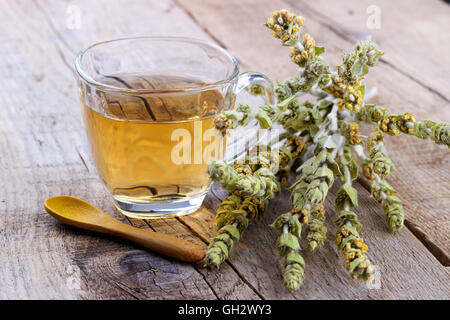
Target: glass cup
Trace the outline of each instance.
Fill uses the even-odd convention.
[[[234,107],[237,93],[252,85],[263,86],[265,103],[272,103],[272,84],[263,74],[251,72],[240,74],[236,59],[220,47],[200,40],[170,37],[138,37],[101,42],[93,45],[82,51],[76,59],[77,80],[82,111],[93,158],[98,172],[111,195],[118,210],[128,216],[135,218],[156,218],[177,216],[192,213],[198,209],[210,187],[211,181],[206,171],[208,163],[211,159],[235,158],[244,151],[242,146],[256,143],[255,133],[257,126],[255,122],[236,132],[230,137],[223,137],[214,127],[214,118],[223,111]]]

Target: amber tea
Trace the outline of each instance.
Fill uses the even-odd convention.
[[[82,104],[83,112],[93,156],[98,172],[115,199],[127,203],[146,203],[150,200],[165,202],[180,199],[184,200],[204,194],[208,191],[210,180],[206,171],[209,160],[222,158],[225,146],[223,139],[213,128],[214,116],[223,109],[224,99],[218,90],[171,92],[171,88],[190,88],[203,86],[204,82],[197,79],[171,76],[116,75],[107,77],[101,81],[108,84],[144,89],[158,88],[158,93],[134,95],[127,95],[102,92],[99,98],[103,101],[100,108]]]

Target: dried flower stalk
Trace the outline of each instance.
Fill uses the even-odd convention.
[[[340,65],[333,72],[321,55],[325,48],[316,45],[315,40],[308,34],[300,35],[304,19],[285,10],[273,12],[266,23],[275,38],[280,39],[282,45],[289,47],[290,59],[300,68],[297,75],[277,84],[274,91],[278,101],[272,105],[262,105],[254,114],[249,106],[241,105],[234,110],[226,111],[216,118],[216,128],[224,134],[231,129],[246,125],[255,117],[262,129],[269,129],[275,124],[283,126],[285,143],[281,149],[250,153],[246,159],[230,164],[219,162],[211,163],[208,170],[213,180],[218,182],[231,193],[220,205],[217,215],[218,236],[212,239],[205,260],[205,265],[218,267],[229,255],[234,243],[239,239],[251,220],[263,213],[269,200],[278,194],[288,175],[295,160],[301,160],[294,183],[290,186],[292,209],[276,218],[271,226],[281,232],[276,243],[284,270],[283,283],[290,290],[298,290],[304,279],[305,262],[302,257],[300,244],[302,229],[306,229],[306,244],[314,252],[323,245],[326,235],[324,206],[329,189],[338,176],[343,183],[336,196],[336,244],[344,259],[344,266],[352,278],[362,281],[372,281],[374,268],[366,255],[367,247],[360,235],[361,224],[352,208],[358,205],[357,192],[351,182],[358,177],[357,156],[363,161],[363,174],[372,181],[371,194],[382,205],[388,226],[394,231],[401,229],[404,222],[402,201],[394,195],[395,191],[385,180],[386,176],[395,170],[383,142],[383,133],[393,136],[403,133],[450,147],[450,124],[424,120],[417,121],[412,114],[389,115],[384,107],[373,104],[366,104],[364,79],[371,67],[375,67],[383,54],[372,41],[359,41],[352,52],[344,54]],[[375,130],[364,140],[360,133],[360,125],[376,125]],[[299,103],[299,97],[307,94],[315,100]],[[248,90],[254,94],[263,94],[256,86]],[[364,143],[368,154],[364,153]]]

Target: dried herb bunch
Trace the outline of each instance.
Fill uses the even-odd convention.
[[[231,164],[219,161],[212,162],[207,169],[213,180],[231,193],[220,205],[217,215],[218,234],[211,242],[205,258],[205,265],[218,267],[229,255],[234,243],[238,240],[251,221],[263,213],[269,200],[276,197],[295,163],[300,164],[295,171],[297,175],[294,183],[290,186],[292,209],[276,218],[272,225],[280,234],[276,243],[284,270],[283,284],[290,290],[297,290],[303,282],[305,263],[300,253],[300,241],[303,229],[306,233],[306,241],[311,251],[316,251],[323,245],[327,232],[324,222],[326,215],[324,205],[328,192],[336,177],[343,181],[335,200],[337,249],[342,255],[345,268],[354,279],[368,281],[372,280],[374,271],[370,261],[366,255],[368,247],[360,236],[361,224],[352,208],[358,205],[357,190],[351,185],[358,175],[357,157],[362,160],[364,176],[371,180],[371,194],[382,205],[388,226],[394,231],[401,229],[404,221],[402,202],[395,194],[395,190],[384,180],[395,169],[383,143],[384,133],[393,136],[403,134],[413,135],[421,139],[432,139],[435,143],[450,146],[450,124],[417,119],[411,114],[389,115],[384,107],[365,103],[365,87],[362,82],[371,67],[375,67],[383,53],[370,41],[359,41],[352,52],[343,54],[342,63],[333,72],[321,55],[325,48],[316,45],[314,39],[308,34],[300,35],[304,18],[284,10],[272,12],[265,25],[271,30],[274,37],[280,39],[283,46],[289,47],[290,58],[300,69],[297,75],[277,84],[273,90],[278,100],[274,105],[262,105],[254,114],[247,105],[241,105],[234,110],[227,111],[216,118],[216,128],[224,133],[239,126],[244,126],[255,117],[262,129],[267,129],[278,123],[284,130],[281,136],[282,147],[275,149],[268,145],[262,152],[260,146],[246,157]],[[360,126],[365,124],[376,126],[368,138],[360,135]],[[306,94],[315,99],[300,103],[298,98]],[[257,88],[253,88],[253,93],[263,93]]]

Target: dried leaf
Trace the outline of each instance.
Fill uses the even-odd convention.
[[[299,249],[300,247],[297,237],[296,238],[293,234],[287,233],[282,233],[278,239],[277,244],[278,248],[283,247],[287,247],[295,251]]]
[[[227,232],[234,240],[238,240],[240,239],[240,235],[239,231],[235,226],[231,225],[226,225],[219,231]]]
[[[325,48],[323,47],[318,46],[314,46],[315,55],[317,56],[321,54],[325,51]]]

